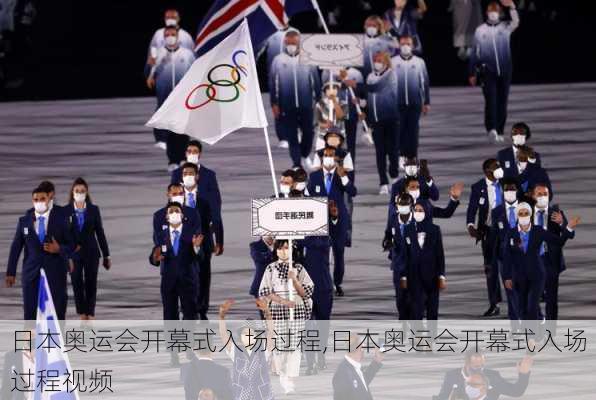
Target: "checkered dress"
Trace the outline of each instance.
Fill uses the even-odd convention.
[[[269,302],[269,304],[275,329],[278,334],[290,330],[291,334],[291,340],[290,347],[296,347],[299,336],[299,332],[305,329],[305,321],[310,319],[312,311],[312,296],[314,288],[314,284],[311,279],[306,270],[301,264],[294,263],[298,280],[303,286],[305,293],[305,297],[301,297],[295,291],[293,300],[296,304],[294,311],[294,321],[289,321],[290,314],[290,310],[287,306],[274,302]],[[289,263],[277,261],[268,265],[263,276],[259,290],[259,296],[264,297],[271,294],[275,294],[289,301],[288,280]]]

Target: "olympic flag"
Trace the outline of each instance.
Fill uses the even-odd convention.
[[[179,134],[187,134],[212,145],[232,132],[241,128],[267,128],[267,122],[262,100],[248,24],[246,18],[237,29],[212,49],[196,60],[162,105],[145,125],[150,127],[169,130]]]

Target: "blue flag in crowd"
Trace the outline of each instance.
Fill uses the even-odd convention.
[[[64,343],[51,294],[44,269],[42,267],[39,283],[39,290],[35,337],[35,368],[36,372],[34,400],[79,400],[78,394],[76,390],[69,392],[66,382],[72,373],[68,356],[64,351]],[[44,377],[48,377],[49,370],[52,378],[59,381],[59,385],[52,384],[51,392],[45,386]],[[58,372],[58,377],[54,376],[54,371]]]

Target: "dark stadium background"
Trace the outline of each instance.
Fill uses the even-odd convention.
[[[12,89],[0,88],[0,100],[116,97],[151,95],[144,83],[143,68],[149,40],[154,30],[163,24],[162,13],[169,6],[177,7],[182,13],[182,26],[194,36],[198,23],[211,4],[211,0],[164,1],[151,0],[56,0],[36,2],[37,15],[28,37],[28,49],[22,58],[8,67],[12,74],[22,75],[24,82],[20,87]],[[522,12],[521,25],[513,38],[514,68],[514,83],[544,83],[594,80],[596,65],[594,14],[586,9],[587,1],[575,0],[553,1],[534,1],[537,8],[534,13]],[[447,11],[449,0],[427,0],[429,11],[419,25],[432,86],[461,85],[465,83],[465,66],[457,57],[452,45],[451,15]],[[357,0],[334,1],[344,7],[339,26],[331,29],[337,32],[361,32],[363,21],[367,14],[356,9]],[[319,31],[315,12],[294,17],[292,24],[305,32]],[[371,0],[374,11],[380,13],[392,5],[393,0]],[[325,9],[329,3],[321,0],[320,5]]]

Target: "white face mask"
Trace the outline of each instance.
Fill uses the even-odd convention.
[[[409,205],[398,205],[397,208],[399,214],[402,215],[406,215],[410,214],[411,210]]]
[[[415,211],[413,214],[415,221],[420,223],[421,222],[425,219],[425,212],[421,211]]]
[[[526,226],[530,224],[531,220],[531,218],[530,216],[526,216],[524,217],[518,217],[519,224],[522,226]]]
[[[48,204],[45,202],[33,202],[33,204],[34,208],[37,213],[41,214],[45,213],[48,209]]]
[[[292,56],[296,55],[298,53],[298,49],[297,45],[290,44],[292,45],[286,45],[286,50],[289,55]]]
[[[544,209],[548,207],[549,203],[549,197],[547,196],[540,196],[536,198],[536,203],[538,207],[539,208]]]
[[[505,191],[504,194],[504,198],[506,202],[511,204],[516,202],[517,200],[517,192],[515,191]]]
[[[75,202],[80,203],[86,202],[85,201],[87,196],[86,193],[73,193],[73,197]]]
[[[195,164],[195,165],[198,164],[199,160],[199,155],[197,154],[187,154],[186,158],[187,162]]]
[[[420,191],[418,188],[417,190],[413,190],[408,192],[413,198],[415,202],[420,196]]]
[[[183,176],[183,183],[185,187],[185,188],[189,189],[195,186],[196,184],[196,176],[194,175],[185,175],[187,176]]]
[[[285,195],[290,193],[291,188],[290,185],[286,184],[280,184],[280,192]]]
[[[488,11],[488,20],[491,22],[495,23],[499,21],[500,20],[500,16],[499,12],[494,11],[490,11],[489,13]]]
[[[168,220],[171,225],[179,225],[182,221],[182,217],[181,213],[178,212],[168,213]]]
[[[172,18],[167,18],[169,19],[165,19],[165,23],[166,27],[176,27],[178,23],[176,19]]]
[[[512,137],[512,141],[515,146],[521,146],[525,144],[526,143],[526,139],[525,135],[521,135],[519,134],[517,135],[513,135]]]
[[[518,162],[518,164],[520,171],[524,171],[526,168],[528,163],[526,162]]]
[[[306,186],[306,182],[297,182],[295,186],[295,189],[298,191],[303,192],[305,190]]]
[[[500,167],[493,171],[493,175],[495,179],[502,179],[504,175],[504,172],[502,168]]]
[[[528,158],[528,162],[532,164],[535,164],[537,160],[534,158]]]
[[[400,48],[400,54],[404,56],[404,57],[408,57],[412,55],[412,47],[409,45],[402,45]]]
[[[175,46],[177,43],[177,37],[175,36],[168,36],[165,38],[165,42],[167,46]]]
[[[335,159],[332,157],[324,157],[323,160],[323,166],[329,169],[333,168],[335,165]]]
[[[180,203],[178,204],[183,205],[184,205],[185,200],[185,196],[184,195],[180,195],[178,196],[173,196],[170,198],[170,202]]]
[[[378,32],[378,28],[374,26],[368,26],[366,29],[366,33],[369,37],[373,37],[377,36]]]
[[[415,165],[406,165],[404,168],[405,172],[407,176],[416,176],[418,171],[418,167]]]
[[[385,64],[380,62],[374,62],[374,68],[376,72],[380,72],[384,71],[385,67]]]

